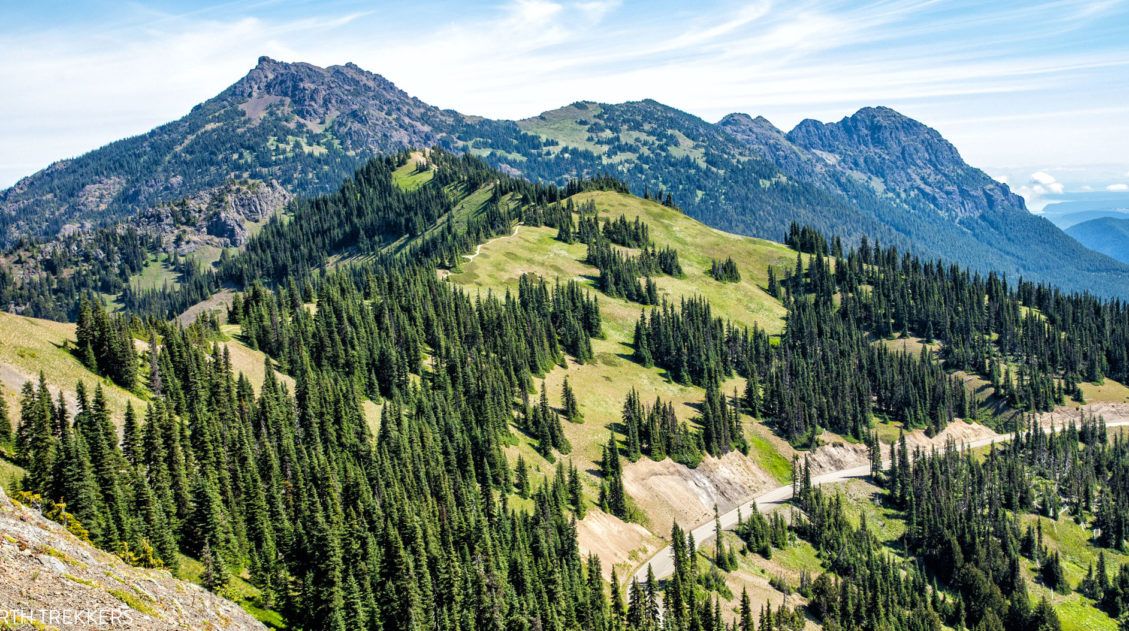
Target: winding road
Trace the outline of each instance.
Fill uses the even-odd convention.
[[[725,513],[718,516],[723,529],[730,529],[736,526],[739,512],[746,515],[753,509],[763,511],[774,506],[789,501],[793,495],[792,484],[770,490],[744,502]],[[648,567],[652,569],[656,579],[663,579],[673,574],[674,562],[671,547],[668,545],[642,564],[634,573],[634,578],[641,583],[647,581]],[[868,464],[834,471],[812,477],[813,487],[843,482],[850,479],[867,477],[871,471]],[[713,538],[715,526],[712,519],[701,524],[690,531],[697,546]],[[1008,433],[962,443],[964,449],[973,449],[999,442],[1006,442],[1014,438],[1014,433]],[[1129,426],[1129,417],[1106,422],[1106,428]]]

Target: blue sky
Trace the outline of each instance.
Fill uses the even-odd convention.
[[[389,78],[410,93],[436,105],[494,117],[523,118],[579,99],[616,102],[650,97],[713,121],[732,111],[762,114],[786,130],[804,118],[836,120],[866,105],[889,105],[938,129],[972,162],[1020,190],[1039,208],[1039,196],[1082,190],[1129,189],[1129,0],[1030,2],[937,2],[894,0],[866,3],[804,0],[751,2],[634,2],[610,0],[501,0],[497,2],[333,1],[126,2],[102,0],[66,2],[0,0],[0,83],[7,88],[0,102],[0,187],[51,163],[176,118],[247,73],[260,55],[325,65],[350,61]]]

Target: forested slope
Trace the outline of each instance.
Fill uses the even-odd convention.
[[[874,477],[889,490],[879,502],[910,520],[906,531],[879,542],[833,496],[807,489],[812,463],[831,444],[866,443],[873,459],[901,432],[940,434],[956,419],[976,419],[1004,431],[1126,378],[1129,319],[1125,304],[967,271],[861,241],[856,249],[810,228],[792,226],[783,245],[720,233],[687,217],[666,200],[640,199],[610,177],[539,186],[492,170],[476,159],[435,151],[373,159],[334,193],[300,200],[195,284],[147,292],[138,299],[169,315],[225,284],[238,289],[229,308],[189,325],[109,314],[94,300],[81,305],[79,324],[57,360],[85,365],[72,402],[30,381],[21,389],[0,439],[27,476],[16,484],[62,504],[95,544],[135,564],[193,571],[209,589],[243,599],[261,618],[303,629],[656,629],[660,618],[675,629],[795,629],[809,616],[829,628],[1043,628],[1058,619],[1053,606],[1026,603],[1033,575],[1014,568],[1021,557],[1046,562],[1045,552],[1015,552],[1016,537],[998,532],[1032,510],[1052,511],[1048,489],[1069,487],[1063,506],[1096,533],[1087,546],[1123,547],[1119,447],[1097,439],[1098,423],[1057,447],[1049,467],[1022,472],[1017,461],[987,476],[976,458],[911,455],[899,440],[894,465]],[[742,516],[736,540],[699,547],[683,524],[667,522],[674,497],[658,502],[640,477],[658,471],[674,484],[700,484],[696,523],[717,505],[793,479],[799,492],[792,511]],[[672,544],[677,570],[668,582],[626,583],[660,538]],[[1049,461],[1037,431],[1030,429],[1032,467]],[[1084,588],[1094,616],[1120,611]],[[262,360],[261,386],[245,376],[252,351]],[[116,387],[135,405],[119,412],[108,401]],[[744,474],[759,478],[752,489],[722,484]],[[904,353],[890,339],[920,340],[920,351]],[[990,502],[1004,487],[1020,497]],[[622,543],[599,549],[600,534]]]

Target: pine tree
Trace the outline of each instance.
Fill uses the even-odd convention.
[[[570,384],[567,375],[563,381],[562,390],[562,397],[564,416],[572,422],[579,423],[583,421],[583,416],[580,411],[578,402],[574,392]]]
[[[22,389],[20,421],[16,434],[16,453],[18,461],[28,470],[28,486],[39,493],[51,486],[51,473],[58,455],[58,442],[52,429],[54,408],[44,374],[40,373],[38,389],[27,382]]]
[[[529,498],[531,489],[530,486],[530,476],[528,466],[523,456],[519,455],[515,466],[514,485],[514,490],[521,498]]]
[[[226,567],[221,557],[215,553],[209,544],[206,543],[201,553],[201,562],[203,565],[203,572],[201,576],[201,584],[207,589],[214,592],[218,592],[224,589],[228,584],[230,577]]]
[[[607,600],[605,596],[600,559],[594,554],[590,554],[587,561],[587,584],[586,605],[582,607],[580,616],[583,629],[603,630],[607,628],[609,614]]]
[[[626,631],[627,627],[627,607],[624,601],[617,570],[613,566],[610,581],[610,606],[609,631]]]
[[[743,588],[740,603],[739,617],[737,625],[737,631],[757,631],[753,618],[750,600],[747,591],[747,589]],[[765,631],[763,624],[760,631]]]
[[[626,495],[623,484],[622,469],[617,440],[613,432],[603,450],[601,466],[602,479],[600,495],[600,505],[603,510],[622,519],[628,519],[628,511]]]
[[[743,401],[745,407],[748,414],[756,418],[760,417],[762,413],[762,403],[761,388],[755,373],[746,379]]]
[[[163,383],[160,372],[160,367],[159,350],[156,333],[154,330],[150,335],[149,344],[149,387],[151,391],[158,396],[162,394]]]
[[[7,401],[4,395],[4,391],[2,386],[0,386],[0,445],[8,446],[12,443],[13,437],[13,432]]]
[[[586,512],[583,496],[583,488],[578,471],[574,463],[570,460],[568,476],[568,488],[569,500],[577,519],[583,519]]]
[[[130,465],[137,466],[142,460],[142,438],[140,434],[140,430],[132,403],[128,403],[124,417],[123,424],[122,451],[126,460]]]

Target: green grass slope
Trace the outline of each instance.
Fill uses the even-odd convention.
[[[586,477],[587,495],[594,501],[598,493],[598,471],[602,447],[621,419],[621,409],[629,391],[634,387],[648,404],[658,397],[673,403],[680,420],[690,423],[698,413],[696,407],[704,398],[704,390],[671,382],[662,369],[645,367],[631,360],[633,330],[642,310],[653,308],[606,296],[594,288],[599,271],[584,262],[588,246],[579,243],[567,244],[556,240],[556,229],[521,225],[512,234],[492,239],[464,258],[455,270],[441,272],[451,281],[471,291],[498,293],[516,289],[520,276],[532,272],[549,280],[575,280],[590,287],[599,300],[605,338],[593,340],[594,361],[581,365],[571,361],[544,376],[551,404],[559,406],[562,384],[566,375],[579,397],[584,423],[564,423],[564,430],[574,450],[567,456],[579,469],[593,474]],[[674,303],[684,297],[705,296],[718,316],[775,333],[782,331],[785,309],[764,291],[768,266],[793,266],[796,252],[776,243],[728,234],[706,226],[676,210],[629,195],[602,191],[581,193],[573,197],[575,204],[593,202],[602,217],[639,217],[650,226],[651,239],[658,247],[671,246],[678,250],[684,278],[657,277],[660,294]],[[789,476],[792,450],[756,420],[745,419],[751,441],[749,456],[727,455],[727,467],[701,467],[708,483],[719,486],[742,476],[737,469],[772,487]],[[656,538],[665,536],[671,519],[670,510],[681,508],[652,497],[634,496],[640,520]],[[535,452],[535,441],[515,430],[518,439],[510,454],[515,460],[518,454],[544,474],[551,474],[554,466]],[[715,282],[707,273],[711,259],[729,257],[739,262],[742,280],[736,284]],[[645,458],[630,467],[658,468],[670,487],[690,486],[688,471],[680,465],[658,467]],[[640,560],[638,551],[622,549],[608,555],[628,566],[625,556]],[[690,521],[701,521],[701,512],[674,514]],[[726,384],[727,391],[743,387],[743,380],[735,378]],[[641,546],[647,537],[636,539]]]
[[[119,387],[89,370],[72,353],[75,336],[75,325],[31,318],[0,312],[0,387],[13,417],[17,416],[19,407],[18,394],[25,381],[37,381],[40,371],[44,374],[47,384],[56,395],[61,390],[66,393],[73,394],[76,383],[82,381],[89,387],[101,383],[112,413],[116,418],[123,414],[127,403],[133,403],[139,410],[144,408],[145,402],[135,394]]]

